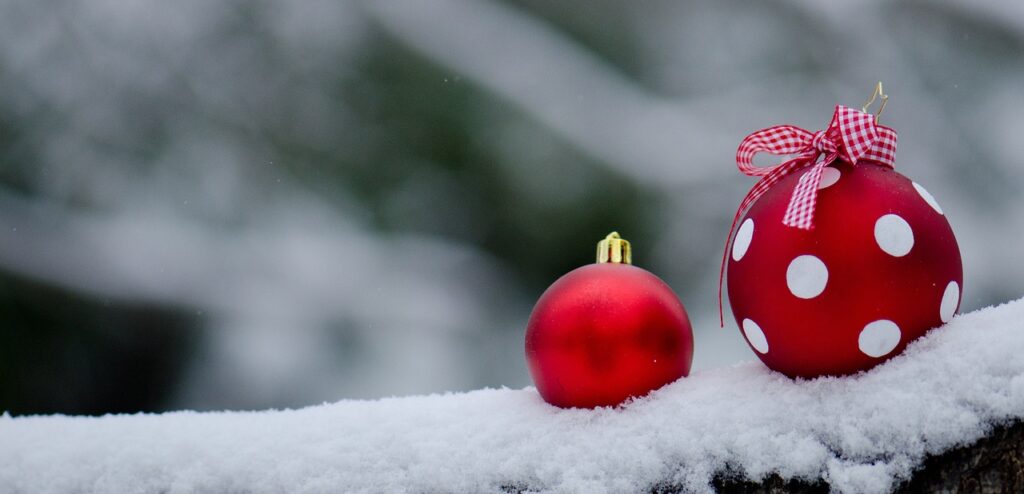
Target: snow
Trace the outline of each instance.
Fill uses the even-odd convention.
[[[911,345],[904,354],[871,371],[854,377],[793,381],[754,362],[700,372],[618,409],[562,410],[546,405],[533,389],[487,389],[465,393],[339,402],[296,410],[210,413],[183,412],[95,417],[36,416],[0,418],[0,491],[5,492],[499,492],[503,489],[560,492],[635,492],[660,484],[683,485],[688,491],[707,492],[713,477],[724,472],[757,480],[773,472],[785,478],[824,479],[838,492],[885,492],[910,475],[926,456],[973,442],[992,428],[1024,416],[1024,299],[960,316]]]

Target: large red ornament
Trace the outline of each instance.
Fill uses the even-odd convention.
[[[813,228],[806,229],[785,225],[782,220],[796,209],[794,192],[803,177],[812,173],[818,150],[827,155],[828,148],[817,143],[811,161],[780,177],[751,204],[728,250],[728,294],[734,316],[749,345],[767,366],[794,378],[850,374],[870,368],[900,353],[910,342],[952,318],[959,306],[963,281],[959,249],[952,230],[939,205],[924,188],[893,170],[887,159],[866,157],[849,159],[844,155],[845,129],[831,128],[815,135],[815,139],[832,137],[837,148],[829,165],[821,168],[816,201],[812,206]],[[895,155],[895,131],[879,127],[892,135],[890,156]]]
[[[525,346],[529,369],[540,395],[549,403],[556,406],[588,408],[617,405],[631,397],[638,397],[687,375],[691,367],[693,352],[692,330],[684,307],[668,285],[650,272],[629,264],[629,244],[613,233],[598,245],[598,263],[581,267],[566,274],[549,287],[539,299],[528,321]]]

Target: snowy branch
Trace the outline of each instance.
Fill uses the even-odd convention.
[[[512,489],[585,492],[658,490],[709,491],[724,478],[774,482],[825,483],[838,492],[889,492],[911,478],[927,459],[970,444],[1024,417],[1024,299],[959,317],[909,347],[906,353],[867,373],[853,377],[794,382],[755,363],[697,373],[619,409],[561,410],[544,404],[533,389],[482,390],[468,393],[340,402],[297,410],[90,417],[3,417],[0,421],[0,490],[18,492],[300,491],[495,492]],[[954,468],[942,467],[943,475],[954,475]],[[998,434],[1020,434],[1016,428]]]

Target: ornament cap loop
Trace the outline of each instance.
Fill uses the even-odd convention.
[[[611,263],[632,264],[630,242],[621,238],[618,232],[613,231],[597,244],[597,263]]]

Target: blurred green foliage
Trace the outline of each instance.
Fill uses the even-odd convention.
[[[352,133],[325,140],[299,135],[289,125],[301,108],[302,84],[275,94],[274,101],[261,101],[243,92],[226,106],[242,109],[255,117],[242,122],[236,113],[207,104],[184,80],[178,89],[155,98],[128,85],[106,89],[132,103],[124,105],[130,122],[127,132],[109,138],[88,135],[84,138],[142,172],[158,165],[176,121],[196,122],[215,136],[231,136],[247,143],[272,168],[340,210],[351,208],[353,199],[370,227],[382,235],[413,233],[437,237],[478,248],[511,267],[525,293],[539,293],[558,276],[593,259],[595,242],[614,229],[633,241],[637,259],[646,258],[654,228],[650,220],[660,201],[655,193],[590,158],[541,127],[516,108],[372,28],[352,63],[326,71],[290,73],[286,78],[332,87],[329,111],[343,112]],[[101,300],[0,271],[0,409],[16,413],[91,413],[160,410],[168,406],[190,355],[201,342],[195,322],[182,308],[139,306],[129,302]],[[0,185],[28,197],[42,193],[37,168],[48,142],[23,129],[72,125],[77,110],[44,103],[29,115],[0,107]],[[295,70],[255,3],[220,21],[218,37],[207,40],[211,52],[230,54],[233,47],[244,46],[249,65],[274,70]],[[609,13],[579,17],[562,8],[535,3],[528,7],[548,11],[552,19],[614,60],[628,65],[631,60],[624,35],[602,29]],[[64,198],[73,207],[96,207],[71,195]]]

